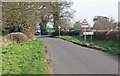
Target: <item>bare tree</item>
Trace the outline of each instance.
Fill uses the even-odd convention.
[[[74,26],[74,30],[77,31],[81,30],[82,28],[81,29],[81,25],[80,21],[77,21]]]
[[[63,31],[71,29],[70,28],[70,22],[66,19],[61,19],[61,28]]]
[[[97,30],[111,30],[112,29],[112,25],[110,21],[109,22],[109,18],[102,16],[96,16],[93,21],[94,21],[94,25],[93,28]]]

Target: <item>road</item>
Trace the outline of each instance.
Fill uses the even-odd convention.
[[[77,45],[60,39],[51,38],[47,37],[48,38],[42,38],[42,39],[45,43],[47,45],[47,49],[50,56],[51,61],[52,59],[52,65],[51,63],[52,69],[53,74],[118,74],[118,57],[108,54],[104,52],[88,48],[80,46]]]

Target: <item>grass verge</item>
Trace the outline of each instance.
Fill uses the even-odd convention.
[[[119,45],[118,44],[113,42],[99,41],[91,41],[93,42],[89,41],[91,40],[85,41],[80,37],[76,36],[59,36],[61,37],[57,37],[65,40],[66,40],[70,42],[72,42],[79,45],[87,47],[96,49],[105,51],[106,52],[112,53],[112,54],[116,55],[120,55]]]
[[[21,44],[15,43],[10,44],[6,46],[4,46],[2,48],[2,74],[49,74],[48,65],[46,59],[44,44],[40,39],[34,39],[34,40],[24,43],[19,43]]]

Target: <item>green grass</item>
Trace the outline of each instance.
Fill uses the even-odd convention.
[[[116,55],[120,55],[120,52],[119,47],[120,47],[117,43],[104,41],[105,42],[101,41],[93,41],[91,42],[90,40],[84,41],[82,37],[74,36],[60,36],[59,38],[65,39],[65,40],[77,43],[83,46],[89,47],[102,50],[113,54]]]
[[[6,46],[4,46],[2,48],[2,74],[49,74],[48,65],[46,61],[45,50],[43,42],[39,39],[34,39],[34,40],[24,43],[19,43],[21,44],[15,43],[10,44]]]

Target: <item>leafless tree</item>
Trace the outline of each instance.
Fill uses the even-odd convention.
[[[114,27],[112,27],[112,21],[113,23],[112,19],[110,22],[110,19],[106,17],[102,16],[96,16],[93,21],[94,21],[94,24],[93,28],[97,30],[110,30]]]

